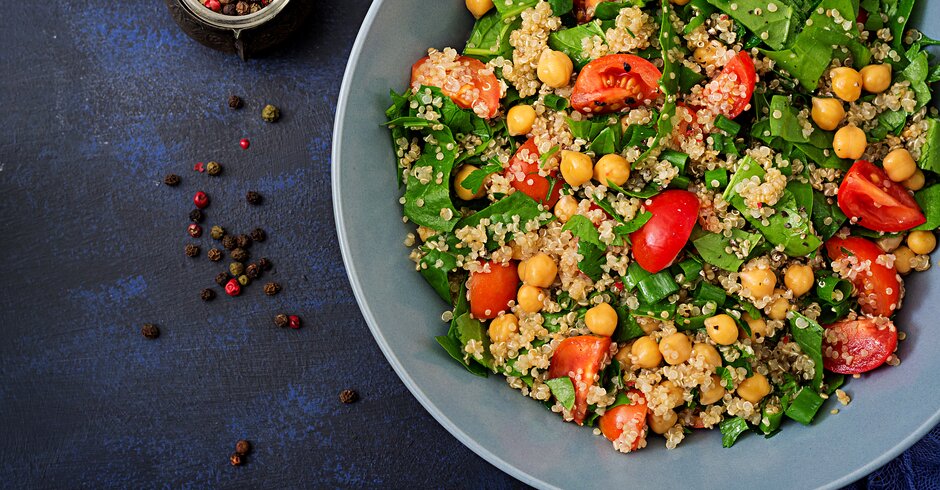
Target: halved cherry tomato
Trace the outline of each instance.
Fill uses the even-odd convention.
[[[575,15],[579,24],[588,22],[593,18],[593,14],[596,7],[599,4],[610,0],[574,0],[574,7]]]
[[[702,95],[708,105],[717,108],[717,112],[733,119],[742,113],[749,105],[757,80],[756,71],[752,60],[746,52],[741,51],[732,59],[714,79],[707,84],[703,90]],[[720,97],[714,97],[717,93]]]
[[[538,202],[544,204],[549,208],[553,207],[560,197],[561,183],[556,181],[553,185],[549,179],[539,174],[539,152],[533,138],[531,138],[518,149],[504,172],[505,177],[509,179],[511,184],[515,189],[524,193]],[[527,152],[527,159],[522,157],[523,151]],[[551,173],[557,175],[557,171]]]
[[[582,113],[591,114],[616,112],[626,107],[637,107],[655,99],[659,92],[658,84],[662,74],[652,63],[638,56],[626,54],[610,54],[591,61],[579,73],[570,98],[572,107]]]
[[[700,203],[695,194],[682,190],[668,190],[651,198],[644,208],[653,214],[651,219],[638,230],[630,235],[635,260],[645,270],[652,273],[658,272],[669,266],[685,246],[697,219]]]
[[[470,313],[477,319],[491,319],[497,317],[499,313],[507,310],[509,302],[516,299],[519,280],[516,262],[498,263],[490,261],[481,263],[485,266],[489,264],[489,272],[477,271],[471,273],[468,284]]]
[[[907,191],[903,185],[891,181],[883,170],[864,160],[858,160],[846,174],[837,194],[839,208],[850,218],[856,218],[858,225],[875,231],[890,232],[904,231],[925,223],[926,219],[916,201]]]
[[[851,255],[855,257],[859,263],[868,262],[868,270],[870,274],[860,271],[852,281],[858,296],[858,301],[862,312],[869,315],[889,317],[898,309],[901,284],[900,277],[894,267],[888,267],[878,262],[878,257],[887,254],[872,241],[859,237],[849,237],[845,238],[833,237],[824,244],[831,260],[838,260]]]
[[[565,338],[558,346],[552,356],[549,367],[548,378],[551,379],[569,376],[575,388],[575,402],[572,412],[574,422],[581,426],[587,411],[587,396],[589,388],[594,384],[596,375],[609,352],[611,341],[610,337],[601,337],[590,335]]]
[[[428,64],[429,57],[425,57],[419,60],[412,66],[411,88],[417,88],[422,85],[438,87],[460,107],[466,109],[471,109],[479,116],[485,118],[493,118],[499,110],[500,84],[494,73],[483,63],[476,59],[460,55],[457,59],[461,67],[442,73],[435,73]],[[467,75],[471,76],[469,83],[462,83],[457,81]]]
[[[843,374],[855,374],[870,371],[884,364],[896,348],[898,339],[897,329],[889,319],[883,317],[867,318],[861,317],[855,320],[845,320],[826,326],[823,341],[823,363],[825,368],[830,371]]]
[[[648,412],[648,408],[645,399],[637,389],[631,392],[640,394],[641,402],[627,405],[620,405],[608,410],[599,419],[599,427],[606,438],[611,441],[615,441],[620,437],[623,432],[624,428],[629,427],[635,430],[642,436],[646,426],[646,419]],[[642,437],[637,437],[630,450],[637,450]]]

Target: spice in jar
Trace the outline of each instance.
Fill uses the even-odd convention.
[[[218,0],[205,0],[204,5],[211,10],[215,12],[221,12],[222,8],[221,2]]]
[[[250,282],[250,278],[248,276],[243,274],[244,275],[240,275],[236,278],[241,286],[246,286],[251,283]]]
[[[230,108],[235,109],[240,109],[243,105],[243,101],[239,96],[235,95],[231,95],[228,100],[228,104]],[[232,4],[232,9],[234,12],[234,4],[229,3],[223,7],[223,13],[228,6]],[[230,13],[225,15],[231,15]]]
[[[197,208],[202,209],[206,208],[209,204],[209,197],[205,192],[201,191],[197,191],[194,196],[193,200],[194,204]]]
[[[345,404],[350,404],[355,402],[360,398],[357,392],[351,389],[344,389],[340,394],[340,401]]]
[[[174,187],[179,185],[181,181],[181,176],[174,174],[167,174],[164,179],[164,184],[168,186]]]
[[[225,286],[225,293],[232,297],[237,296],[241,293],[241,286],[236,279],[230,279]]]
[[[206,288],[201,291],[200,298],[204,301],[210,301],[214,299],[216,295],[215,291],[210,288]]]
[[[238,248],[248,248],[252,245],[252,240],[249,236],[244,234],[239,234],[241,235],[236,236],[236,243]]]
[[[257,242],[262,242],[266,240],[266,234],[264,230],[260,228],[255,228],[250,234],[251,239]]]
[[[221,240],[225,235],[225,231],[223,227],[216,225],[210,229],[210,238],[217,240]]]
[[[272,269],[273,265],[271,261],[267,258],[263,257],[259,259],[258,264],[262,270],[263,271],[269,271]]]
[[[190,212],[189,217],[190,220],[195,223],[200,223],[204,220],[204,215],[202,211],[198,209],[195,209]]]
[[[202,230],[201,226],[195,223],[190,223],[187,228],[187,232],[191,237],[195,238],[199,238],[202,234]]]
[[[188,257],[197,257],[200,252],[200,246],[193,244],[187,244],[184,249],[185,253]]]
[[[225,235],[222,239],[222,243],[223,247],[227,250],[232,250],[237,248],[235,237],[229,235]]]
[[[255,191],[249,191],[246,195],[246,200],[249,204],[256,205],[261,205],[263,198],[259,193]]]
[[[268,104],[262,110],[262,119],[266,122],[272,123],[277,122],[280,117],[280,112],[278,108],[274,105]]]
[[[269,296],[273,296],[277,294],[281,291],[281,287],[278,283],[274,282],[270,282],[265,285],[263,289],[265,294]]]
[[[289,319],[288,315],[281,313],[283,314],[277,314],[274,318],[274,324],[280,328],[286,328],[289,324]]]
[[[301,328],[301,320],[299,316],[295,315],[290,315],[288,318],[288,325],[293,329],[297,329]]]
[[[155,324],[145,323],[142,327],[141,332],[144,337],[148,339],[154,339],[158,338],[160,334],[160,330]]]
[[[244,273],[251,279],[257,279],[261,274],[261,267],[257,264],[250,264],[244,268]]]
[[[235,449],[235,453],[243,456],[248,454],[251,450],[251,444],[246,440],[239,440],[236,444]]]
[[[215,248],[211,248],[207,253],[207,257],[210,261],[217,262],[221,260],[223,256],[222,250]]]
[[[211,176],[218,176],[222,171],[222,165],[214,161],[210,161],[206,166],[207,173]]]
[[[244,265],[239,262],[232,262],[229,267],[229,271],[233,276],[238,277],[244,273]]]
[[[230,255],[233,260],[239,262],[244,262],[248,259],[248,254],[246,250],[242,248],[236,248],[230,251]]]
[[[229,281],[230,277],[228,273],[223,271],[224,272],[221,272],[216,276],[215,281],[219,286],[223,286],[224,287],[228,281]]]

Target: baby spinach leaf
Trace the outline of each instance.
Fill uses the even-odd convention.
[[[813,196],[814,204],[812,208],[812,219],[814,227],[824,241],[834,236],[845,222],[847,218],[838,206],[835,198],[827,198],[822,192],[814,191]]]
[[[747,255],[763,240],[763,236],[756,233],[749,233],[739,229],[731,229],[732,236],[728,237],[718,233],[707,233],[693,241],[693,245],[701,256],[704,261],[712,265],[731,272],[736,272],[747,258],[740,258],[733,253],[726,250],[734,244],[740,247],[746,244],[743,248]]]
[[[451,302],[451,291],[448,277],[448,273],[456,268],[456,259],[452,254],[434,249],[425,246],[421,248],[425,255],[420,260],[421,267],[419,272],[443,300],[449,303]]]
[[[511,60],[513,48],[509,41],[510,33],[521,26],[521,18],[511,22],[504,22],[503,18],[497,10],[493,10],[477,20],[464,49],[463,54],[485,62],[500,56]]]
[[[909,81],[915,93],[917,104],[915,110],[918,110],[928,104],[931,99],[931,93],[926,81],[928,76],[929,70],[928,56],[926,51],[919,51],[915,54],[911,53],[907,54],[911,63],[899,74],[901,79]],[[916,47],[911,48],[913,51]]]
[[[721,380],[721,384],[725,389],[730,391],[734,389],[734,382],[731,373],[730,369],[720,366],[716,368],[716,374],[718,374]]]
[[[822,353],[821,355],[823,330],[819,323],[797,312],[792,312],[792,316],[789,319],[791,334],[794,340],[799,346],[804,354],[814,361],[815,370],[814,377],[811,383],[812,388],[818,392],[821,386],[824,375]]]
[[[552,8],[553,16],[562,16],[570,12],[573,8],[573,0],[547,0]]]
[[[794,22],[797,18],[793,8],[787,1],[774,2],[779,7],[773,12],[768,10],[766,0],[708,0],[709,3],[729,16],[763,39],[766,44],[774,49],[783,49],[794,32],[797,28]]]
[[[468,226],[477,226],[484,218],[488,218],[492,224],[500,223],[505,224],[513,223],[513,217],[518,216],[520,223],[526,223],[541,216],[538,203],[522,192],[514,192],[476,213],[461,219],[457,223],[456,228],[462,228]]]
[[[480,364],[475,362],[469,362],[465,359],[463,349],[458,340],[450,336],[436,336],[435,339],[445,350],[452,358],[460,364],[472,374],[479,376],[484,378],[488,376],[488,370]]]
[[[607,127],[607,121],[603,119],[587,119],[579,121],[576,121],[570,118],[566,118],[568,127],[574,138],[581,139],[589,142],[594,140],[599,135],[601,131]]]
[[[573,27],[553,32],[549,35],[548,44],[553,50],[560,51],[567,55],[571,60],[575,66],[575,70],[577,71],[584,67],[592,58],[584,52],[583,43],[585,39],[589,39],[597,36],[606,42],[606,38],[599,19]]]
[[[925,143],[922,148],[921,154],[918,165],[921,169],[935,173],[940,175],[940,121],[936,118],[927,118],[928,122],[928,126]]]
[[[660,80],[660,85],[666,95],[674,95],[678,93],[680,81],[680,73],[679,68],[681,64],[682,49],[680,46],[681,41],[670,17],[673,12],[670,0],[662,0],[662,8],[660,32],[659,36],[663,65],[662,76]]]
[[[883,141],[888,134],[900,135],[907,120],[907,113],[901,109],[897,111],[886,111],[880,114],[877,119],[878,125],[874,128],[868,131],[868,141]]]
[[[646,335],[626,305],[615,306],[618,317],[618,325],[612,337],[616,342],[626,342]]]
[[[742,433],[748,430],[748,426],[747,421],[738,415],[737,417],[729,418],[724,419],[719,425],[719,429],[722,435],[722,447],[729,448],[733,446]]]
[[[588,147],[588,150],[595,153],[595,155],[600,156],[613,153],[617,153],[619,149],[620,134],[619,133],[619,124],[618,127],[612,126],[605,127],[591,143]]]
[[[555,397],[566,409],[570,410],[573,408],[575,400],[575,392],[573,384],[569,376],[563,376],[561,377],[547,380],[544,384],[548,385],[552,393]]]
[[[494,369],[494,359],[489,350],[490,341],[483,323],[479,320],[472,318],[468,312],[456,318],[456,331],[459,342],[461,346],[466,346],[471,340],[481,344],[484,349],[480,360],[467,354],[469,360],[475,361],[490,369]]]
[[[925,223],[915,228],[915,230],[925,230],[929,231],[940,227],[940,184],[936,184],[916,192],[914,196],[925,216],[927,220]]]
[[[459,219],[459,214],[450,199],[450,177],[456,152],[456,143],[449,129],[445,127],[443,130],[432,130],[427,132],[435,139],[435,144],[427,143],[420,157],[413,164],[408,174],[405,194],[404,215],[415,223],[439,231],[451,231]],[[429,169],[428,175],[420,178],[415,174],[422,169]],[[443,157],[438,160],[437,155]]]
[[[510,19],[520,14],[524,11],[535,6],[539,0],[499,0],[494,2],[495,8],[503,19]]]

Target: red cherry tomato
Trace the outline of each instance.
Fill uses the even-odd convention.
[[[432,66],[428,65],[429,57],[425,57],[417,61],[412,68],[412,75],[411,86],[416,89],[422,85],[439,87],[444,94],[448,96],[460,107],[466,109],[471,109],[479,116],[485,118],[493,118],[499,110],[500,84],[494,73],[483,63],[476,59],[460,55],[457,59],[461,67],[446,71],[442,74],[434,70]],[[469,83],[463,83],[456,81],[469,76]]]
[[[716,107],[718,113],[732,119],[743,113],[749,104],[755,88],[757,78],[755,68],[752,60],[746,52],[742,51],[735,56],[712,81],[707,84],[703,90],[702,95],[708,106]]]
[[[634,390],[631,392],[640,394],[641,402],[627,405],[620,405],[611,409],[606,411],[599,419],[599,427],[606,438],[611,441],[616,441],[621,435],[626,427],[634,430],[642,436],[646,426],[646,419],[648,412],[648,408],[641,392]],[[637,437],[632,446],[630,451],[638,449],[639,444],[643,437]]]
[[[896,348],[898,339],[896,326],[889,319],[882,317],[860,318],[856,320],[844,320],[825,327],[822,350],[824,368],[830,371],[843,374],[855,374],[870,371],[884,364]]]
[[[895,232],[907,230],[925,223],[926,219],[918,204],[902,185],[891,181],[883,170],[864,160],[860,160],[855,163],[846,174],[838,192],[838,205],[846,216],[857,219],[857,224],[868,229],[885,232]]]
[[[524,193],[538,202],[544,204],[549,208],[553,207],[560,197],[562,183],[556,181],[553,186],[549,179],[539,174],[539,152],[532,137],[521,146],[510,161],[504,173],[514,188]],[[552,172],[553,176],[558,172]]]
[[[901,284],[900,277],[893,266],[889,268],[882,264],[878,263],[878,257],[887,254],[874,243],[864,238],[858,237],[851,237],[845,238],[833,237],[825,243],[828,255],[833,261],[852,256],[856,264],[867,263],[867,274],[864,268],[857,273],[851,280],[858,296],[858,302],[862,312],[869,315],[889,317],[898,309]]]
[[[593,17],[594,12],[597,5],[605,1],[610,1],[608,0],[574,0],[574,12],[579,24],[589,22]]]
[[[471,273],[468,284],[470,313],[477,319],[493,319],[500,313],[506,310],[510,301],[515,300],[519,281],[516,262],[502,263],[491,262],[482,262],[485,268],[488,264],[488,272],[478,271]]]
[[[575,402],[572,412],[575,424],[582,425],[587,411],[587,398],[588,390],[594,383],[594,379],[608,354],[611,341],[610,337],[601,337],[588,335],[565,338],[558,346],[552,356],[549,367],[548,378],[553,379],[569,375],[575,388]]]
[[[635,107],[647,104],[659,94],[658,84],[662,74],[652,63],[638,56],[625,54],[610,54],[591,61],[580,72],[575,83],[570,99],[573,109],[586,114],[609,113],[629,107]]]
[[[635,260],[646,271],[656,273],[671,265],[681,250],[685,247],[697,219],[700,203],[695,194],[682,190],[668,190],[649,199],[646,210],[652,213],[652,218],[638,230],[630,235]]]

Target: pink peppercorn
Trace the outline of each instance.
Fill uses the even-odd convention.
[[[206,0],[204,4],[206,7],[216,12],[220,12],[222,8],[221,4],[219,0]]]
[[[301,326],[301,319],[296,315],[290,315],[288,318],[288,325],[293,329],[299,329]]]
[[[250,145],[250,141],[246,138],[242,138],[239,143],[242,149],[247,150]]]
[[[202,162],[197,162],[194,166],[194,170],[201,173],[205,172],[205,164]]]
[[[237,279],[230,279],[225,286],[225,291],[228,295],[233,297],[239,295],[241,291],[241,286]]]
[[[194,196],[193,199],[194,204],[197,208],[202,209],[209,205],[209,197],[205,192],[201,191],[197,191]]]
[[[194,238],[199,238],[202,234],[202,230],[201,226],[195,223],[193,223],[188,226],[187,231],[190,236]]]

